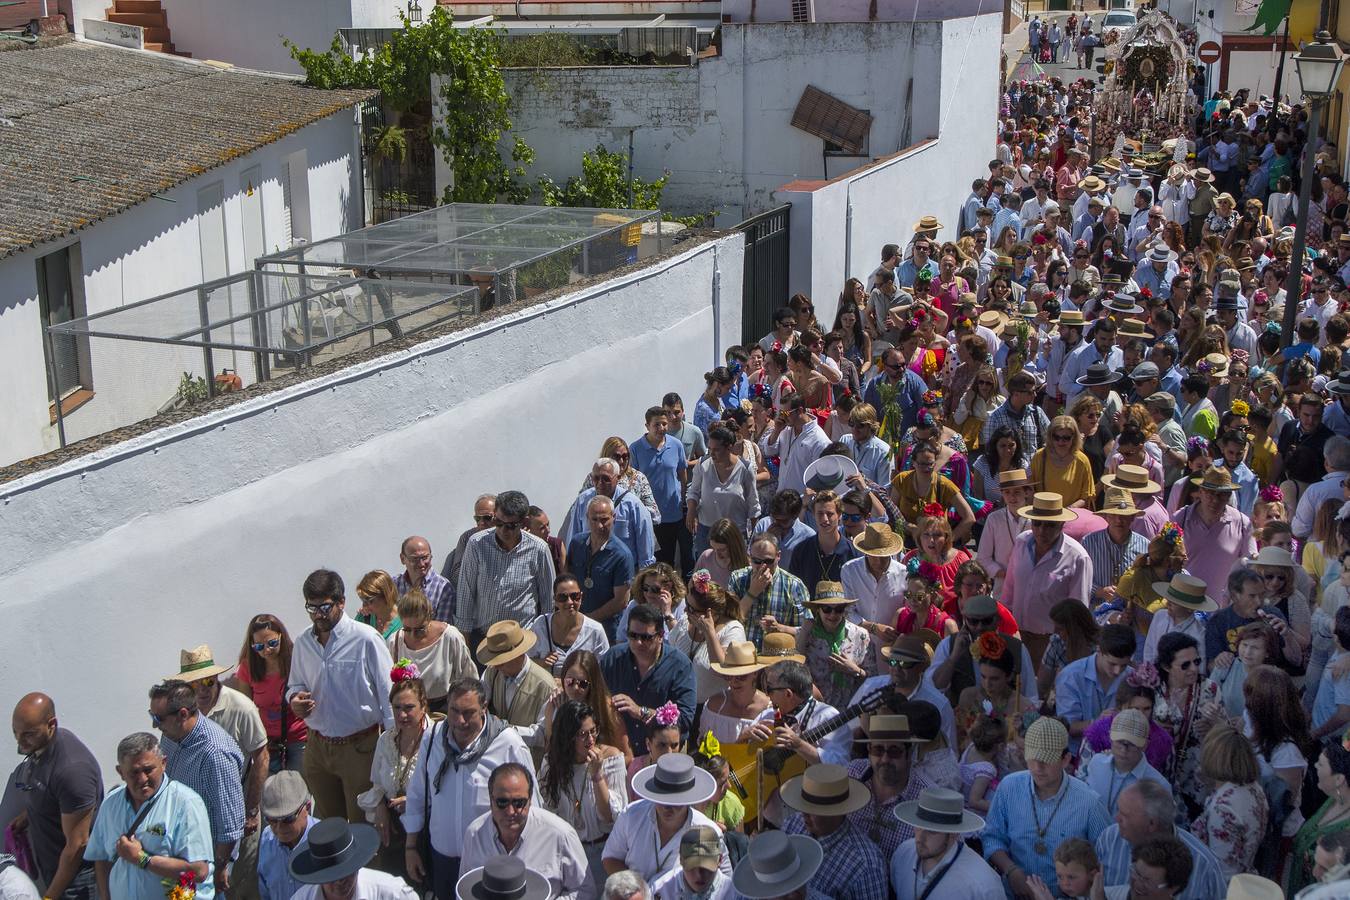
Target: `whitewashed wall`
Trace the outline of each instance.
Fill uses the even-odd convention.
[[[997,113],[998,55],[1001,27],[999,14],[944,21],[940,73],[932,92],[941,95],[939,137],[870,166],[828,182],[812,181],[786,185],[775,192],[775,199],[792,203],[792,242],[789,293],[804,292],[814,299],[818,318],[832,320],[840,291],[847,276],[864,278],[879,264],[881,247],[886,243],[905,244],[912,237],[914,224],[925,214],[936,215],[946,227],[939,234],[940,241],[956,238],[956,215],[973,179],[987,174],[987,163],[994,155]]]
[[[49,472],[0,487],[0,617],[23,626],[0,630],[0,710],[28,691],[42,688],[58,700],[63,722],[80,733],[110,771],[115,741],[147,725],[145,690],[177,666],[178,649],[209,641],[219,660],[237,655],[249,616],[269,610],[298,630],[307,624],[299,588],[308,572],[323,565],[340,571],[351,592],[366,570],[397,567],[398,545],[410,532],[428,535],[438,559],[471,523],[472,501],[481,492],[521,489],[559,524],[605,437],[615,433],[634,440],[642,431],[643,411],[671,389],[693,400],[705,372],[739,334],[743,237],[737,234],[702,241],[645,269],[425,344],[129,441]]]
[[[934,19],[974,15],[1002,9],[997,0],[814,0],[812,11],[816,22],[866,22],[874,18],[878,21],[912,21],[917,18]],[[756,22],[793,21],[793,0],[722,0],[722,15],[735,22]]]
[[[303,148],[307,157],[311,231],[316,240],[360,227],[362,223],[359,148],[354,112],[349,109],[335,114],[163,193],[168,200],[151,199],[70,237],[81,245],[87,313],[93,314],[196,285],[204,280],[199,223],[198,190],[218,182],[223,185],[227,267],[232,274],[254,268],[244,249],[242,206],[247,172],[259,166],[264,228],[264,242],[268,253],[289,246],[280,178],[285,159]],[[0,261],[0,374],[8,388],[0,396],[0,466],[56,448],[59,438],[49,418],[35,261],[64,245],[53,242]],[[66,418],[67,440],[72,442],[153,415],[173,393],[183,370],[204,374],[201,352],[91,338],[90,347],[95,398]],[[223,356],[218,365],[235,366]]]

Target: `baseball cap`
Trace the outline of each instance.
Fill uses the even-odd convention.
[[[1156,405],[1167,410],[1174,410],[1176,406],[1176,401],[1173,395],[1165,391],[1158,391],[1145,398],[1145,406]]]
[[[1050,716],[1041,716],[1028,727],[1025,737],[1024,760],[1048,763],[1060,761],[1068,746],[1068,731],[1058,719]]]
[[[1160,377],[1160,372],[1158,366],[1154,363],[1150,361],[1146,361],[1139,363],[1131,372],[1129,377],[1133,380],[1141,380]]]
[[[689,828],[683,835],[680,842],[680,860],[683,868],[696,867],[712,870],[718,869],[721,857],[721,847],[717,831],[712,826],[702,825]]]
[[[1140,710],[1129,708],[1117,713],[1113,718],[1110,729],[1110,737],[1111,741],[1122,740],[1128,742],[1141,749],[1147,746],[1149,731],[1149,724],[1147,719]]]

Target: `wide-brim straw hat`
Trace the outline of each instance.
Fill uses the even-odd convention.
[[[896,714],[880,714],[870,716],[864,742],[877,743],[922,743],[925,741],[913,733],[906,715]]]
[[[1149,478],[1149,471],[1145,468],[1128,463],[1120,463],[1111,474],[1101,476],[1103,487],[1117,487],[1132,494],[1156,494],[1162,490],[1162,485]]]
[[[1076,520],[1076,515],[1070,510],[1065,508],[1063,504],[1063,498],[1060,494],[1051,492],[1038,492],[1033,495],[1033,504],[1019,508],[1017,513],[1020,517],[1029,519],[1033,521],[1052,522],[1071,522]]]
[[[856,599],[847,597],[842,584],[834,581],[821,581],[816,584],[815,596],[808,601],[808,605],[827,606],[844,606],[858,603]]]
[[[1133,496],[1130,492],[1117,488],[1108,488],[1102,506],[1097,515],[1132,516],[1142,515],[1142,510],[1138,509],[1133,502]]]
[[[718,674],[728,676],[746,675],[760,672],[766,665],[758,660],[755,645],[747,640],[742,642],[732,642],[726,649],[723,662],[713,662],[709,664],[711,669]]]
[[[1272,566],[1290,568],[1298,568],[1298,564],[1288,550],[1280,547],[1268,546],[1262,548],[1250,561],[1251,565],[1264,566]]]
[[[780,788],[780,796],[784,804],[801,812],[827,816],[843,816],[867,806],[871,799],[871,794],[867,787],[857,780],[849,777],[845,767],[833,764],[817,764],[811,766],[801,775],[789,780]]]
[[[1000,491],[1007,488],[1030,487],[1036,484],[1025,469],[1015,469],[998,472],[998,486]]]
[[[1232,480],[1231,475],[1226,468],[1210,465],[1202,475],[1190,478],[1192,484],[1197,486],[1204,490],[1232,493],[1237,491],[1238,487]]]
[[[523,861],[515,857],[500,855],[487,860],[484,865],[463,874],[455,885],[456,900],[550,900],[552,893],[551,883],[547,877],[526,867]]]
[[[1003,313],[996,310],[988,310],[980,314],[977,320],[977,324],[994,331],[1000,330],[1009,320]]]
[[[889,647],[883,647],[881,651],[882,656],[887,659],[899,659],[919,663],[931,662],[936,645],[940,642],[941,636],[931,630],[920,628],[909,634],[899,635]]]
[[[790,835],[778,830],[766,830],[751,838],[748,852],[735,867],[732,880],[735,892],[751,900],[766,900],[788,895],[809,882],[821,865],[824,852],[819,842],[807,835]]]
[[[1131,338],[1136,337],[1151,339],[1156,335],[1144,328],[1143,323],[1136,319],[1125,319],[1119,323],[1118,330],[1118,336]]]
[[[1095,175],[1089,175],[1077,182],[1077,187],[1082,190],[1091,193],[1096,193],[1106,189],[1106,183],[1101,179]]]
[[[716,793],[717,785],[713,775],[695,764],[691,756],[681,753],[668,753],[634,775],[631,783],[632,791],[639,796],[655,803],[672,806],[691,806],[704,803]]]
[[[1212,172],[1207,168],[1197,168],[1191,173],[1194,180],[1207,183],[1214,181]]]
[[[857,535],[853,540],[855,548],[865,555],[879,557],[895,556],[904,550],[904,541],[902,537],[894,532],[887,523],[869,523],[861,534]]]
[[[963,795],[955,791],[941,788],[931,788],[922,791],[918,800],[899,803],[894,809],[894,814],[899,820],[916,828],[934,832],[962,834],[980,831],[986,825],[983,818],[965,809]]]
[[[771,666],[779,662],[788,661],[805,663],[806,659],[797,649],[794,635],[782,633],[771,633],[763,636],[761,648],[757,655],[757,660],[766,666]]]
[[[510,661],[528,652],[538,641],[537,635],[531,630],[525,630],[515,621],[508,620],[494,623],[488,630],[484,639],[477,650],[478,661],[485,666],[499,665]]]
[[[1156,582],[1152,584],[1153,590],[1166,599],[1179,605],[1195,611],[1208,612],[1219,609],[1217,603],[1206,594],[1206,582],[1183,572],[1173,576],[1170,582]]]
[[[1274,882],[1258,875],[1247,873],[1234,874],[1229,880],[1224,900],[1285,900],[1285,896],[1281,887]]]
[[[180,668],[178,672],[166,676],[164,680],[177,680],[191,682],[215,676],[234,669],[237,665],[219,665],[215,663],[212,652],[206,643],[193,648],[180,650]]]
[[[932,215],[926,215],[921,217],[919,221],[913,228],[913,232],[941,230],[944,227],[937,217]]]
[[[1228,375],[1229,359],[1225,354],[1216,352],[1209,354],[1204,357],[1204,361],[1209,364],[1210,369],[1206,374],[1212,377],[1222,377]]]
[[[1050,321],[1050,324],[1058,325],[1079,326],[1084,326],[1088,325],[1081,310],[1062,310],[1059,317]]]

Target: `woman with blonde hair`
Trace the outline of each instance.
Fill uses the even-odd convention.
[[[611,458],[618,464],[620,471],[617,488],[632,491],[652,516],[653,525],[661,524],[660,512],[648,480],[644,473],[631,466],[631,452],[628,444],[621,437],[611,436],[604,441],[598,458]],[[588,473],[583,481],[582,492],[594,486],[592,474]]]
[[[1115,430],[1110,421],[1112,417],[1100,398],[1085,391],[1074,399],[1067,412],[1077,423],[1081,437],[1081,449],[1090,461],[1094,481],[1099,481],[1105,473],[1106,463],[1115,450]]]
[[[700,569],[694,572],[689,582],[685,599],[685,614],[668,633],[666,641],[688,656],[695,672],[696,702],[706,701],[724,687],[724,681],[710,668],[711,664],[724,662],[726,649],[733,643],[747,640],[739,599],[717,584],[707,570]]]
[[[429,600],[420,590],[411,590],[397,601],[401,627],[386,640],[392,658],[396,662],[405,659],[417,667],[421,683],[425,690],[429,708],[434,712],[443,713],[447,710],[449,685],[460,679],[478,677],[478,671],[462,633],[454,626],[435,620]]]
[[[991,365],[985,363],[978,366],[968,389],[962,393],[953,411],[952,419],[967,447],[972,451],[980,449],[980,437],[984,424],[992,412],[1003,404],[1007,399],[1000,389],[998,373]]]
[[[357,585],[356,592],[361,604],[355,620],[375,628],[386,640],[402,626],[396,610],[398,594],[393,578],[384,570],[374,570],[366,574]]]
[[[686,587],[683,580],[671,565],[659,562],[638,571],[631,584],[629,603],[621,613],[616,628],[616,635],[626,635],[629,614],[636,604],[644,603],[654,607],[665,617],[667,634],[671,632],[684,618],[686,613]]]
[[[1032,456],[1030,467],[1032,481],[1037,483],[1039,491],[1057,493],[1061,495],[1065,507],[1092,509],[1097,490],[1091,462],[1082,449],[1082,437],[1076,420],[1070,415],[1060,415],[1052,419],[1046,435],[1046,444]]]
[[[1239,873],[1253,872],[1257,849],[1264,837],[1269,810],[1266,794],[1260,785],[1260,769],[1250,741],[1225,721],[1211,727],[1200,750],[1200,774],[1214,786],[1204,801],[1203,811],[1192,825],[1191,832],[1215,854],[1224,881]]]

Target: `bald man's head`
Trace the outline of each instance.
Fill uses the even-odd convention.
[[[42,693],[35,692],[26,695],[17,703],[12,716],[12,728],[20,754],[27,755],[38,752],[46,748],[55,735],[57,724],[54,701],[48,696]]]

